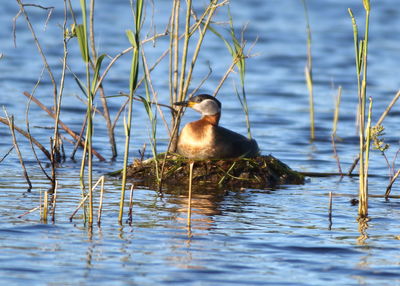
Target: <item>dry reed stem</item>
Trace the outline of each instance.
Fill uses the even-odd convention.
[[[375,127],[381,125],[389,113],[391,109],[400,97],[400,91],[398,91],[390,103],[380,117],[376,124],[374,125]],[[353,162],[353,163],[349,169],[348,174],[349,175],[351,175],[358,163],[360,158],[358,153],[358,155]]]
[[[51,160],[51,156],[49,151],[40,143],[35,139],[27,132],[20,128],[14,125],[13,129],[28,139],[39,148],[48,159]],[[0,123],[2,123],[8,126],[10,126],[8,121],[6,118],[0,117]]]
[[[397,179],[400,174],[400,169],[399,169],[392,178],[389,183],[386,189],[385,195],[385,199],[388,199],[393,185],[394,183]]]
[[[41,162],[38,157],[37,153],[34,147],[34,144],[32,140],[29,140],[32,151],[35,158],[39,166],[43,173],[52,184],[52,179],[47,173]],[[26,116],[26,124],[27,132],[30,136],[30,138],[32,137],[30,132],[29,115],[29,114],[31,99],[29,99],[27,104],[25,116]],[[51,163],[51,154],[50,155],[49,153],[50,157],[49,159]],[[39,80],[37,84],[39,83],[40,79]]]
[[[48,206],[49,208],[48,199],[48,191],[46,191],[44,192],[43,201],[43,211],[41,216],[41,220],[43,223],[47,223],[48,215]]]
[[[396,103],[400,96],[400,91],[398,91],[390,103],[382,114],[379,119],[375,125],[376,126],[377,126],[381,125],[395,103]]]
[[[12,146],[6,154],[0,159],[0,163],[5,160],[6,157],[11,153],[14,148],[14,146]]]
[[[73,219],[73,218],[77,212],[82,206],[89,197],[89,193],[83,198],[82,198],[78,206],[74,211],[70,217],[69,220],[72,221]],[[93,185],[92,190],[93,192],[95,189],[98,185],[100,183],[104,180],[104,176],[100,177],[98,181]]]
[[[163,111],[161,109],[159,104],[158,103],[158,99],[157,94],[154,89],[151,77],[150,71],[148,65],[146,56],[143,48],[142,47],[141,51],[143,62],[144,70],[145,74],[145,78],[146,78],[151,91],[153,97],[153,101],[155,102],[157,109],[160,115],[168,133],[170,133],[170,130],[165,118]]]
[[[24,6],[27,6],[20,1],[22,0],[16,0],[18,4],[20,9],[18,13],[13,19],[14,25],[15,28],[15,22],[20,14],[21,13],[24,15],[29,29],[33,37],[35,43],[42,58],[44,64],[49,75],[51,81],[53,85],[53,92],[54,98],[56,101],[57,91],[57,85],[54,76],[48,63],[45,55],[38,39],[32,25],[30,21],[27,13],[25,10]],[[40,8],[43,6],[39,6],[37,5],[35,6]]]
[[[309,93],[309,97],[310,127],[310,136],[311,140],[315,140],[315,132],[314,109],[313,87],[312,64],[311,41],[311,31],[309,19],[308,10],[306,2],[306,0],[302,0],[303,3],[304,13],[306,21],[307,43],[307,63],[305,67],[305,72],[306,82]]]
[[[62,128],[65,131],[72,137],[79,142],[80,147],[84,147],[84,141],[81,140],[78,134],[77,134],[68,127],[63,121],[59,120],[59,124]],[[27,92],[23,92],[23,94],[27,97],[32,99],[32,101],[36,103],[39,107],[45,111],[46,111],[54,120],[56,115],[36,98]],[[105,161],[105,158],[101,155],[94,149],[92,149],[92,154],[96,156],[100,161]]]
[[[7,125],[9,126],[12,137],[14,148],[17,153],[21,166],[23,170],[23,174],[26,180],[30,190],[32,189],[32,185],[27,171],[23,159],[22,155],[19,148],[15,134],[14,127],[14,118],[13,116],[9,117],[6,110],[4,109],[5,114],[9,124]]]
[[[129,206],[128,217],[128,221],[129,225],[132,225],[133,219],[133,194],[134,186],[132,183],[130,190]]]
[[[331,230],[332,228],[332,223],[333,225],[332,220],[332,192],[329,192],[329,206],[328,204],[329,208],[328,213],[329,224],[328,229]]]
[[[100,225],[101,223],[101,219],[103,203],[104,191],[104,184],[105,178],[103,175],[101,178],[100,176],[101,183],[100,194],[100,198],[98,210],[98,215],[97,224]]]
[[[39,206],[37,207],[36,207],[18,216],[17,217],[17,218],[21,218],[24,217],[24,216],[29,214],[42,208]]]
[[[57,198],[58,181],[56,179],[55,184],[53,196],[52,209],[52,221],[54,224],[55,220],[55,214]]]
[[[188,195],[188,199],[187,218],[187,225],[189,229],[191,226],[191,215],[192,209],[191,211],[192,193],[193,174],[193,171],[194,161],[191,161],[189,165],[189,184]]]

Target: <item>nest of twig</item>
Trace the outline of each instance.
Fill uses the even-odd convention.
[[[240,158],[224,160],[199,160],[195,161],[193,169],[193,188],[222,189],[235,189],[248,188],[267,189],[274,188],[279,185],[292,184],[304,184],[304,176],[288,167],[288,166],[272,156],[259,156],[255,158]],[[150,188],[157,188],[158,184],[157,177],[157,166],[159,174],[164,156],[158,156],[157,163],[154,158],[143,161],[138,160],[128,167],[127,172],[127,177],[133,180],[136,186],[140,186]],[[180,156],[172,155],[167,157],[165,164],[162,181],[163,186],[169,189],[173,188],[182,187],[187,188],[189,180],[189,160]]]

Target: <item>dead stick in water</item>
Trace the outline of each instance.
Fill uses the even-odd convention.
[[[21,134],[25,137],[33,142],[46,156],[50,161],[51,157],[51,156],[49,151],[40,143],[29,134],[29,133],[14,125],[14,130]],[[2,117],[0,117],[0,122],[8,126],[9,126],[9,123],[7,119]]]
[[[391,191],[391,189],[394,183],[400,174],[400,168],[392,178],[388,186],[387,187],[385,195],[385,199],[388,199]]]
[[[102,208],[103,206],[104,188],[104,176],[103,176],[99,179],[101,179],[100,199],[99,203],[98,212],[98,218],[97,223],[99,227],[101,223]]]
[[[129,207],[128,218],[129,225],[131,225],[133,221],[133,194],[134,186],[132,183],[131,187],[130,192]]]
[[[192,189],[193,171],[194,161],[191,161],[189,165],[189,187],[188,202],[187,219],[187,225],[189,229],[191,226],[191,205],[192,193]]]
[[[329,224],[328,229],[331,230],[332,226],[332,192],[329,192],[329,214],[328,212]]]
[[[17,218],[21,218],[26,215],[31,213],[40,209],[39,205],[38,207],[36,207],[18,216]]]
[[[14,147],[16,151],[19,158],[19,160],[23,170],[23,174],[28,184],[30,190],[32,189],[32,185],[27,172],[24,161],[23,160],[22,155],[19,148],[16,138],[14,128],[14,118],[13,116],[9,117],[6,111],[4,110],[6,114],[7,119],[9,123],[9,126],[13,141]]]
[[[79,142],[80,146],[84,148],[84,140],[80,139],[79,135],[73,131],[64,123],[60,120],[59,119],[59,124],[61,128],[65,130],[69,135]],[[27,92],[23,92],[24,95],[29,98],[45,111],[54,119],[56,118],[56,114],[55,114],[49,109],[44,105],[36,98]],[[97,150],[92,149],[92,154],[96,156],[100,161],[105,161],[105,158],[96,151]]]
[[[396,103],[400,96],[400,91],[398,91],[395,96],[380,117],[378,121],[375,125],[376,126],[377,126],[381,125],[395,103]],[[358,163],[360,158],[359,155],[358,155],[351,166],[348,172],[348,175],[351,175]]]
[[[56,179],[55,184],[53,197],[52,210],[52,221],[54,224],[55,220],[55,212],[56,206],[57,194],[58,182]]]

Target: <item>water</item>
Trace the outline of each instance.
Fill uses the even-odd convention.
[[[238,192],[228,191],[224,194],[195,194],[193,199],[194,213],[191,233],[186,228],[186,189],[166,192],[161,199],[154,190],[135,189],[133,225],[117,225],[120,180],[107,178],[102,224],[89,232],[78,215],[71,223],[68,219],[78,204],[80,197],[78,174],[80,164],[69,159],[58,168],[59,185],[55,224],[41,224],[38,211],[18,219],[23,213],[38,206],[42,192],[50,186],[36,163],[26,139],[17,136],[34,188],[29,193],[16,154],[12,153],[1,163],[0,176],[0,282],[9,285],[174,285],[399,285],[399,201],[370,197],[370,221],[366,233],[369,237],[361,237],[356,219],[358,209],[349,202],[357,196],[358,178],[308,178],[304,186],[283,186],[276,190],[245,190]],[[361,1],[308,1],[313,41],[313,71],[315,87],[316,141],[309,143],[308,95],[304,80],[304,67],[306,60],[306,43],[305,22],[301,1],[252,1],[233,1],[231,11],[237,28],[247,23],[246,39],[250,43],[258,38],[253,53],[258,55],[248,60],[246,82],[253,134],[265,154],[271,153],[295,169],[303,171],[337,172],[330,139],[335,95],[340,84],[343,88],[337,147],[342,169],[347,170],[356,156],[358,140],[355,126],[356,90],[352,30],[347,8],[352,8],[361,27],[363,14]],[[32,90],[40,75],[43,66],[22,16],[17,21],[17,48],[13,48],[12,21],[18,10],[16,3],[10,1],[2,5],[0,53],[4,54],[0,62],[0,102],[15,118],[15,124],[25,129],[25,112],[27,100],[21,93]],[[373,2],[371,17],[368,92],[374,99],[374,123],[392,99],[400,84],[399,75],[400,10],[394,0]],[[113,56],[129,46],[123,31],[132,27],[128,1],[97,1],[97,51]],[[60,76],[62,51],[59,26],[62,22],[62,4],[60,0],[45,30],[46,13],[37,9],[27,8],[57,80]],[[209,63],[214,73],[200,91],[211,93],[230,64],[230,56],[219,39],[210,35],[206,39],[193,82],[199,83],[207,73]],[[111,154],[103,118],[96,114],[95,147],[108,161],[94,163],[95,178],[121,167],[124,136],[121,120],[116,129],[120,157],[114,162],[110,161]],[[74,130],[79,130],[85,111],[76,97],[82,95],[70,73],[66,81],[61,118]],[[222,125],[245,134],[246,127],[239,103],[233,93],[232,81],[228,80],[218,97],[223,103]],[[105,83],[107,96],[127,90],[131,56],[125,56],[112,69]],[[137,150],[149,142],[147,117],[140,103],[134,104],[132,156],[138,156]],[[386,163],[378,151],[371,154],[371,173],[378,176],[370,178],[370,193],[382,196],[388,183]],[[32,102],[30,109],[30,126],[33,136],[48,147],[49,130],[40,128],[52,126],[52,120]],[[387,156],[391,162],[398,148],[398,107],[385,119],[386,141],[392,145]],[[153,72],[153,81],[161,102],[168,102],[167,64]],[[70,40],[69,66],[77,74],[83,78],[84,71],[76,41]],[[163,31],[171,3],[156,3],[154,21],[157,33]],[[48,106],[52,105],[50,77],[44,72],[42,83],[34,94]],[[0,157],[4,156],[12,145],[8,128],[1,125]],[[146,54],[152,63],[167,46],[167,40],[160,39],[154,48],[147,46]],[[168,137],[161,122],[159,128],[159,149],[165,148]],[[109,98],[110,107],[113,119],[123,99]],[[331,230],[328,218],[328,193],[333,192],[333,213]],[[184,123],[199,117],[190,110],[185,116]],[[224,19],[225,11],[218,14],[219,21]],[[395,184],[392,193],[397,194],[399,187]],[[67,154],[73,149],[66,142]],[[201,9],[203,3],[197,3],[195,9]],[[45,6],[50,3],[38,1]],[[38,152],[41,160],[46,159]]]

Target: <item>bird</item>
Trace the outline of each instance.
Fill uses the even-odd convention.
[[[175,106],[189,107],[202,114],[201,120],[191,122],[185,125],[178,138],[177,149],[177,153],[190,159],[222,159],[245,158],[249,158],[258,156],[260,151],[256,140],[248,138],[242,135],[218,125],[221,115],[221,102],[211,95],[205,94],[200,94],[190,98],[188,101],[174,102]]]

